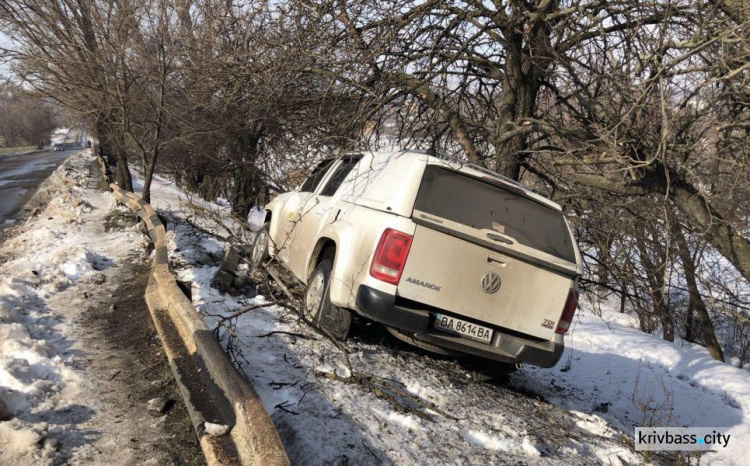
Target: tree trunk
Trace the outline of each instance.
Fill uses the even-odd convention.
[[[265,187],[263,186],[259,171],[255,165],[258,155],[258,146],[261,138],[254,134],[245,134],[236,139],[236,156],[239,161],[235,170],[231,201],[232,209],[233,213],[243,219],[246,219],[252,207],[259,202]]]
[[[700,321],[705,343],[710,355],[715,359],[724,362],[724,355],[720,343],[716,337],[711,319],[704,302],[699,292],[695,275],[695,264],[689,250],[684,234],[678,225],[673,229],[676,242],[678,254],[682,262],[689,293],[696,314]]]
[[[663,339],[670,342],[674,341],[674,327],[673,316],[666,300],[663,283],[659,278],[663,263],[657,264],[650,258],[647,246],[642,238],[636,238],[636,242],[638,249],[640,259],[645,272],[652,299],[652,304],[655,314],[659,319],[662,326],[663,334]]]
[[[144,175],[144,180],[142,192],[142,197],[145,201],[150,203],[151,197],[151,190],[150,190],[156,165],[160,152],[160,142],[162,125],[160,120],[154,133],[154,137],[155,143],[150,156],[145,154],[143,155]],[[161,111],[159,117],[161,120]]]
[[[132,177],[128,165],[127,157],[125,155],[121,150],[116,150],[116,184],[122,189],[133,192]]]
[[[691,292],[689,299],[688,307],[686,313],[684,325],[685,331],[685,340],[689,342],[694,342],[695,336],[693,330],[694,319],[695,309],[695,301]]]
[[[524,132],[517,134],[512,132],[525,123],[523,119],[533,117],[536,109],[538,92],[552,58],[549,52],[552,23],[540,17],[531,20],[526,14],[526,7],[510,2],[512,21],[503,29],[503,34],[506,38],[506,54],[502,87],[500,98],[500,117],[495,123],[495,171],[514,180],[519,180],[521,166],[528,156],[526,152],[528,148],[528,134]],[[540,15],[557,10],[559,2],[555,1],[537,3],[536,13]]]
[[[141,195],[144,201],[150,203],[151,197],[150,187],[152,182],[154,171],[154,163],[150,163],[144,167],[144,180],[143,187]]]
[[[121,151],[117,150],[113,150],[109,143],[103,141],[99,143],[102,156],[106,157],[107,163],[113,170],[114,183],[118,185],[122,189],[133,192],[132,177],[127,164],[127,159]]]
[[[133,192],[132,177],[127,162],[127,157],[123,151],[113,142],[113,133],[110,126],[107,122],[107,115],[101,114],[96,116],[95,127],[101,150],[103,155],[114,169],[114,182],[122,189]]]
[[[157,161],[160,153],[161,145],[161,137],[164,124],[164,120],[166,92],[166,80],[169,71],[167,65],[163,64],[160,70],[161,74],[157,112],[154,124],[153,135],[153,147],[150,155],[144,152],[144,183],[142,192],[142,196],[145,201],[150,203],[151,195],[150,189]]]
[[[539,83],[536,73],[527,74],[522,71],[521,59],[513,60],[509,57],[506,67],[506,74],[501,95],[501,116],[496,123],[498,135],[503,142],[495,144],[495,171],[513,180],[519,180],[521,165],[526,158],[527,140],[528,136],[524,134],[518,134],[511,137],[504,137],[505,134],[516,129],[521,124],[524,117],[532,118],[536,105],[536,99]]]
[[[606,238],[600,238],[595,246],[598,252],[598,260],[596,267],[597,281],[601,284],[597,288],[600,301],[604,297],[608,291],[607,286],[610,274],[609,270],[611,265],[610,252],[613,240],[611,236],[607,236]]]
[[[659,288],[657,291],[656,302],[656,311],[659,316],[663,330],[663,339],[670,342],[674,342],[674,322],[673,317],[665,298],[663,289]]]

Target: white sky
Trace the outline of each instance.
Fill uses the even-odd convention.
[[[4,52],[0,51],[0,79],[5,77],[10,73],[7,66],[2,59],[3,57],[3,53]],[[0,48],[9,47],[10,45],[10,41],[8,37],[4,33],[0,32]]]

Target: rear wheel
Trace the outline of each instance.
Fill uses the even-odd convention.
[[[303,319],[328,333],[338,340],[343,340],[348,335],[352,320],[351,314],[348,310],[337,307],[330,300],[330,280],[332,268],[332,262],[328,259],[323,259],[318,265],[308,280],[302,312]]]

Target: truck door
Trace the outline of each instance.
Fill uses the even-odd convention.
[[[279,260],[291,268],[291,263],[294,259],[292,251],[292,246],[294,239],[299,232],[300,221],[308,210],[314,205],[313,193],[323,180],[336,159],[330,158],[322,161],[314,168],[311,174],[293,195],[288,198],[284,204],[281,213],[281,222],[278,234],[273,238]]]
[[[358,154],[344,157],[329,170],[330,176],[323,178],[316,191],[308,200],[301,211],[292,243],[289,267],[300,280],[306,282],[308,272],[307,267],[312,253],[321,231],[325,225],[327,215],[339,200],[335,195],[338,189],[346,177],[361,158]]]

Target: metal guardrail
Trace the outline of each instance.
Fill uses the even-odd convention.
[[[145,223],[155,248],[155,255],[145,296],[148,307],[166,352],[173,373],[199,438],[201,447],[209,465],[230,464],[273,466],[289,465],[289,461],[278,434],[254,389],[244,376],[239,374],[226,355],[223,349],[192,304],[178,286],[170,271],[165,229],[154,209],[138,196],[111,184],[111,189],[116,200],[133,210]],[[228,426],[231,430],[224,436],[213,436],[206,432],[206,422]]]

